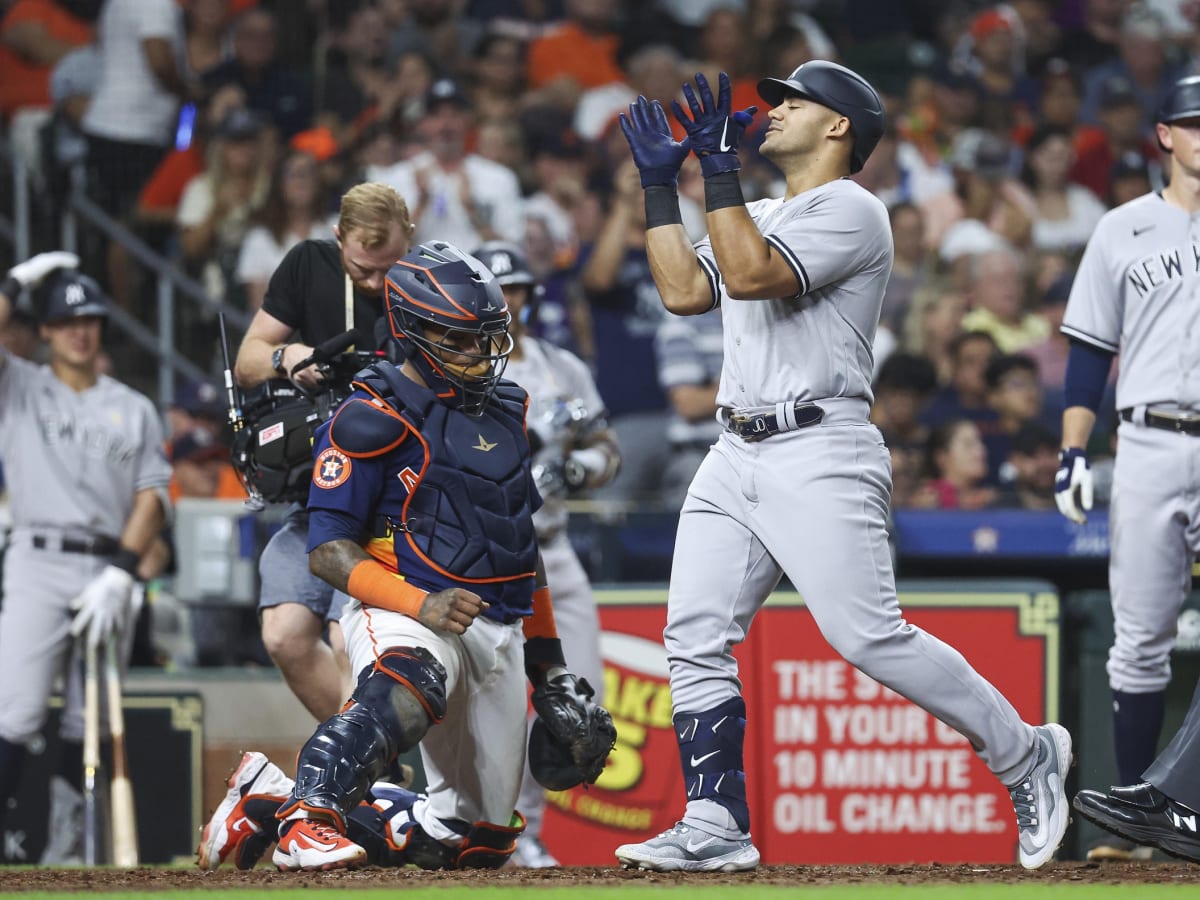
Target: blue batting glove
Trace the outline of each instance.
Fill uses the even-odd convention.
[[[704,177],[727,172],[737,172],[740,168],[737,152],[739,140],[758,110],[756,106],[731,113],[731,84],[727,74],[722,71],[719,75],[719,90],[715,102],[705,75],[697,73],[695,79],[699,94],[699,101],[690,84],[683,85],[683,92],[690,109],[690,116],[683,110],[678,101],[672,100],[672,109],[676,118],[687,131],[692,150],[699,159]]]
[[[634,161],[638,168],[643,188],[659,185],[676,186],[680,169],[689,151],[689,141],[678,142],[674,140],[666,115],[658,101],[650,101],[640,95],[637,100],[630,105],[628,118],[624,113],[619,115],[619,123],[631,149]]]

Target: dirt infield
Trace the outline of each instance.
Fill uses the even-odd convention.
[[[488,871],[427,872],[418,870],[371,869],[322,873],[280,873],[263,867],[247,873],[226,869],[206,873],[185,869],[146,868],[128,871],[51,869],[12,871],[3,875],[3,891],[202,891],[241,888],[283,888],[314,887],[361,888],[415,887],[454,883],[506,886],[555,887],[633,883],[649,885],[722,884],[804,886],[877,882],[895,884],[1039,883],[1126,884],[1200,884],[1200,865],[1181,863],[1145,863],[1099,864],[1063,862],[1032,873],[1015,866],[979,865],[802,866],[764,866],[751,873],[654,873],[607,868],[568,868],[541,870],[511,869]]]

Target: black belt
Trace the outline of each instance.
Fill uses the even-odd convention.
[[[81,536],[77,537],[65,536],[57,537],[45,534],[33,534],[32,539],[32,545],[34,549],[100,556],[113,556],[120,550],[120,544],[117,539],[105,536]]]
[[[1200,436],[1200,416],[1192,417],[1179,417],[1172,415],[1153,411],[1148,409],[1145,413],[1144,422],[1146,426],[1194,436]],[[1124,421],[1131,422],[1135,421],[1133,408],[1126,408],[1119,411],[1119,415]]]
[[[755,442],[780,433],[820,424],[825,412],[820,406],[802,401],[796,401],[791,407],[780,404],[774,406],[732,410],[726,428],[748,442]]]

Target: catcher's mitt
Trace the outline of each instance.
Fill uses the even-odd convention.
[[[535,688],[531,700],[538,717],[531,732],[529,756],[531,774],[542,786],[552,790],[563,790],[582,783],[593,784],[602,772],[609,753],[615,745],[616,731],[608,711],[593,701],[594,691],[585,679],[566,673]]]

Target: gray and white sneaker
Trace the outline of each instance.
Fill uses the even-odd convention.
[[[511,857],[512,864],[517,867],[528,868],[550,868],[557,867],[561,864],[550,852],[538,837],[534,835],[524,834],[517,838],[515,849]]]
[[[619,846],[615,853],[622,867],[658,871],[742,871],[756,869],[761,857],[749,836],[732,840],[716,836],[689,826],[680,821],[675,826],[644,842]]]
[[[1070,807],[1065,794],[1065,777],[1072,763],[1072,740],[1067,730],[1058,724],[1052,723],[1035,727],[1037,756],[1033,769],[1024,781],[1009,788],[1017,818],[1019,842],[1019,861],[1025,869],[1037,869],[1050,860],[1061,843],[1070,820]]]

